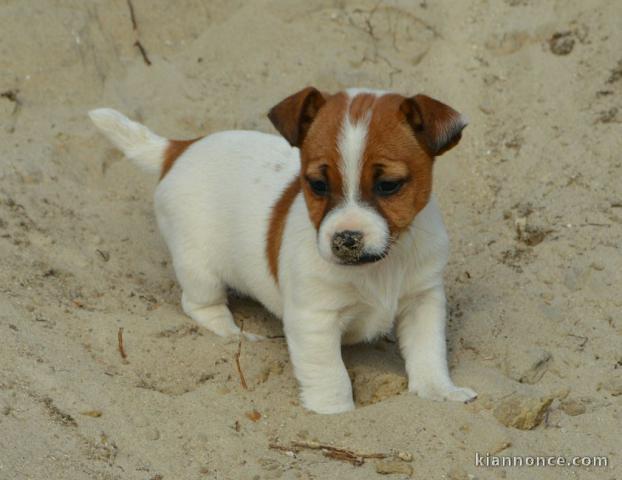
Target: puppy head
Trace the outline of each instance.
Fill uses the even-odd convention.
[[[332,95],[323,93],[312,87],[307,87],[276,105],[269,113],[270,120],[291,145],[299,148],[301,155],[301,184],[310,218],[318,232],[318,247],[323,259],[340,264],[353,265],[374,262],[387,256],[392,244],[426,205],[431,194],[433,159],[458,144],[466,122],[460,114],[448,106],[425,95],[406,97],[396,94],[371,91],[350,90]]]

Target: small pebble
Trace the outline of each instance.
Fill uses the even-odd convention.
[[[565,413],[570,416],[575,416],[583,414],[586,412],[586,408],[584,404],[578,400],[569,399],[562,402],[560,406]]]
[[[498,421],[506,426],[522,430],[531,430],[541,424],[547,411],[555,397],[551,396],[542,398],[532,398],[515,394],[499,402],[493,411],[493,414]]]
[[[405,475],[412,476],[413,472],[412,466],[407,463],[400,461],[380,461],[376,463],[376,472],[380,474],[401,474]]]
[[[412,462],[413,458],[413,456],[411,453],[402,451],[397,451],[396,454],[397,458],[401,459],[403,461],[408,462]]]
[[[98,418],[102,416],[102,412],[99,410],[90,410],[88,411],[80,412],[81,415],[86,416],[92,417],[94,418]]]
[[[245,414],[247,418],[254,422],[255,422],[259,421],[262,417],[261,412],[260,414],[257,410],[253,410],[246,413]]]
[[[479,110],[483,113],[488,115],[493,113],[494,111],[494,110],[490,104],[480,104],[479,106]]]
[[[573,49],[575,44],[575,40],[572,36],[572,32],[558,32],[553,35],[549,41],[550,51],[556,55],[567,55],[571,53]]]

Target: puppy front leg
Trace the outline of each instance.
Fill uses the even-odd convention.
[[[477,394],[471,389],[458,387],[454,385],[450,378],[447,364],[445,339],[446,301],[443,286],[437,286],[409,300],[398,319],[397,333],[401,351],[406,363],[406,369],[409,381],[409,390],[424,398],[439,400],[449,400],[465,402],[476,398]]]
[[[300,385],[302,402],[305,408],[323,414],[330,414],[343,412],[354,409],[354,405],[352,397],[352,386],[341,355],[341,331],[338,324],[336,314],[324,312],[286,311],[284,315],[284,325],[286,337],[295,375]]]

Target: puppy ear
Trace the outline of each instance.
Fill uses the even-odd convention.
[[[268,114],[268,117],[274,126],[281,134],[292,146],[299,147],[302,145],[306,134],[319,109],[323,106],[326,100],[323,94],[313,87],[308,87],[288,97],[272,108]]]
[[[405,99],[400,108],[416,136],[432,156],[437,156],[449,150],[458,144],[463,129],[467,124],[466,118],[450,107],[428,96],[420,94],[413,97]]]

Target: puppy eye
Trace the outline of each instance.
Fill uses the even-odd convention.
[[[313,179],[308,179],[308,182],[313,192],[319,196],[326,196],[328,193],[329,187],[328,189],[328,184],[325,180]]]
[[[397,193],[401,188],[404,182],[402,181],[398,181],[380,180],[375,183],[374,188],[375,192],[380,196],[389,196]]]

